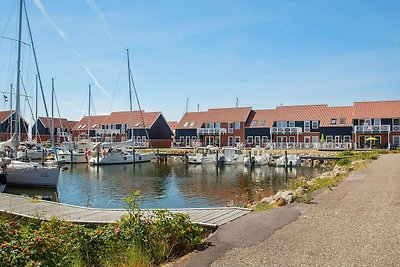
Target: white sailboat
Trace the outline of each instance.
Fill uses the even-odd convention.
[[[90,158],[89,163],[91,165],[101,165],[124,164],[129,164],[147,162],[151,161],[155,155],[153,152],[142,153],[138,152],[133,153],[133,149],[134,141],[124,141],[126,142],[105,143],[97,144],[93,149],[97,152]]]
[[[249,154],[244,157],[244,164],[247,166],[253,165],[255,166],[259,166],[266,165],[268,162],[270,158],[271,157],[267,154],[265,149],[261,148],[252,148]]]
[[[232,147],[224,147],[222,150],[222,154],[220,155],[218,159],[217,164],[222,165],[230,165],[235,164],[244,163],[244,156],[242,150]]]
[[[187,155],[187,162],[190,164],[198,164],[211,163],[215,162],[218,149],[217,147],[208,146],[206,147],[200,147],[196,148],[194,153],[191,153]]]
[[[296,167],[301,165],[301,161],[300,157],[294,154],[290,154],[288,155],[287,156],[287,163],[286,160],[286,156],[284,155],[280,156],[276,162],[276,166],[279,167]]]
[[[35,163],[29,163],[10,159],[2,156],[1,161],[2,172],[6,175],[7,185],[29,186],[38,187],[44,186],[49,187],[57,187],[59,176],[59,167],[45,167]],[[9,140],[0,144],[0,151],[5,151],[5,147],[11,147],[14,151],[14,155],[16,158],[18,147],[20,142],[19,138],[20,122],[20,93],[21,71],[21,45],[22,19],[23,9],[25,6],[24,0],[20,0],[19,13],[19,27],[18,50],[17,73],[16,96],[16,118],[14,126],[14,136]],[[32,40],[32,36],[30,35],[31,42],[36,64],[36,55]],[[30,32],[28,17],[25,9],[25,13],[27,20],[29,31]],[[54,79],[52,89],[54,93]],[[39,78],[40,80],[40,76],[38,72]]]
[[[89,165],[104,165],[119,164],[150,162],[156,155],[152,152],[133,152],[135,145],[133,133],[134,126],[133,119],[132,91],[131,87],[132,77],[130,66],[129,55],[129,51],[127,48],[128,75],[129,85],[129,93],[131,121],[131,139],[127,141],[122,142],[106,143],[100,143],[94,147],[95,152],[89,161]],[[141,110],[140,105],[139,106],[139,110]]]

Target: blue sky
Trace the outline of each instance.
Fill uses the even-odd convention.
[[[162,111],[168,120],[179,120],[184,111],[186,98],[189,98],[189,110],[195,111],[199,103],[201,111],[211,107],[233,107],[238,96],[240,106],[251,106],[256,109],[271,108],[280,105],[326,103],[330,105],[349,105],[354,101],[400,99],[400,29],[399,25],[400,1],[392,1],[225,1],[173,1],[83,0],[65,1],[43,0],[26,0],[43,80],[49,101],[51,77],[56,77],[56,90],[61,116],[79,120],[87,111],[87,89],[89,83],[93,83],[93,100],[96,114],[103,114],[113,110],[129,110],[127,70],[125,49],[130,48],[132,69],[142,107],[148,111]],[[11,82],[15,83],[15,65],[16,43],[2,38],[0,42],[0,91],[7,91]],[[0,34],[12,38],[17,38],[17,0],[2,0],[0,11]],[[32,56],[25,46],[23,68],[24,81],[29,94],[33,94],[34,76]],[[25,115],[30,113],[24,104]],[[23,39],[28,40],[25,29]],[[0,102],[3,109],[6,103]]]

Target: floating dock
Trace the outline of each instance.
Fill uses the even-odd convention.
[[[4,193],[0,193],[0,212],[3,212],[24,217],[45,220],[50,220],[54,218],[65,221],[77,223],[94,224],[101,224],[117,222],[122,216],[128,214],[125,209],[113,209],[93,208],[83,207],[42,200],[39,201],[28,197]],[[173,213],[180,213],[188,215],[191,222],[199,225],[205,228],[211,229],[215,229],[224,224],[232,221],[251,212],[251,210],[237,207],[218,207],[214,208],[195,208],[167,209]],[[150,216],[156,209],[141,209],[146,216]]]

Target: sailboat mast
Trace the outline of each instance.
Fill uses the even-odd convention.
[[[36,143],[38,140],[38,75],[36,75],[35,86],[35,135]]]
[[[12,137],[13,129],[13,118],[12,114],[13,112],[13,100],[12,102],[13,96],[13,86],[14,85],[10,84],[10,130],[9,128],[10,132],[10,138]]]
[[[18,45],[18,50],[17,69],[17,73],[16,94],[16,118],[14,126],[14,133],[18,135],[18,142],[20,139],[19,133],[20,129],[20,84],[21,64],[21,48],[22,28],[22,18],[23,4],[23,0],[20,0],[19,21]],[[15,149],[15,153],[17,152]]]
[[[89,84],[89,88],[88,95],[89,99],[88,108],[88,117],[87,121],[88,127],[88,140],[90,140],[90,124],[91,108],[91,84]]]
[[[128,72],[129,90],[130,109],[130,113],[131,129],[131,139],[133,142],[133,133],[134,125],[133,118],[133,112],[132,95],[132,91],[131,86],[132,88],[131,79],[131,73],[130,64],[129,53],[129,49],[126,49],[127,53]]]
[[[54,136],[54,80],[56,79],[52,78],[52,84],[51,101],[51,129],[50,127],[51,141],[52,147],[54,150],[55,145]]]

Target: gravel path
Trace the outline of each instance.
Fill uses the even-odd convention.
[[[292,208],[301,212],[300,217],[275,232],[260,243],[245,247],[235,247],[230,249],[210,265],[216,267],[217,266],[400,266],[400,154],[387,154],[372,162],[368,167],[349,176],[345,182],[332,191],[325,191],[315,197],[316,205],[299,204]],[[210,264],[203,262],[205,267]],[[248,227],[252,227],[249,223]]]

